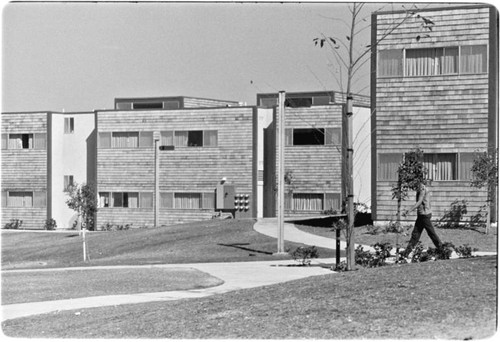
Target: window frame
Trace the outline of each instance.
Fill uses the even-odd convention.
[[[305,128],[301,127],[296,127],[294,128],[285,128],[285,146],[337,146],[341,145],[342,139],[342,129],[339,127],[320,127],[322,128],[312,127],[314,128],[308,127]],[[299,144],[296,143],[297,134],[307,134],[306,130],[317,134],[317,136],[321,136],[322,143],[312,144],[303,143]],[[310,140],[311,140],[315,137],[311,137]]]
[[[414,77],[450,76],[471,75],[489,74],[489,51],[490,47],[489,44],[470,44],[468,45],[457,45],[432,47],[393,49],[382,49],[377,51],[377,78]],[[434,65],[432,74],[416,75],[408,75],[407,70],[407,64],[408,60],[407,53],[409,51],[426,50],[431,48],[434,52],[432,57]],[[484,51],[481,55],[484,60],[481,64],[482,68],[482,71],[476,72],[468,72],[464,69],[463,62],[464,54],[463,49],[473,47],[484,49]],[[380,74],[383,70],[382,63],[384,53],[396,52],[401,50],[401,62],[398,66],[398,72],[394,74]],[[442,72],[442,64],[439,62],[439,58],[446,56],[446,49],[457,49],[458,53],[455,67],[457,72]],[[437,68],[441,70],[440,72],[437,72]],[[437,53],[440,50],[442,54]]]
[[[74,117],[65,117],[64,120],[64,134],[74,134],[75,125],[74,124]]]

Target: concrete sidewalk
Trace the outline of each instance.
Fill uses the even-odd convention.
[[[331,249],[336,249],[336,240],[331,238],[324,237],[308,233],[300,230],[293,224],[285,221],[284,228],[284,239],[287,241],[306,244],[312,246],[313,246]],[[263,218],[258,220],[254,226],[254,228],[257,232],[270,237],[277,238],[278,233],[277,224],[278,226],[277,218]],[[362,245],[365,251],[369,250],[372,251],[374,250],[371,246]],[[345,241],[341,241],[340,244],[341,249],[345,250],[346,246]],[[360,244],[355,244],[356,248]]]
[[[96,307],[164,301],[193,298],[199,298],[231,291],[275,284],[318,275],[333,274],[330,269],[319,267],[286,267],[298,265],[294,260],[278,260],[276,261],[217,263],[179,264],[134,266],[118,266],[71,268],[71,270],[83,269],[88,270],[94,269],[145,268],[193,268],[209,274],[224,281],[222,285],[210,288],[188,290],[182,291],[173,291],[120,295],[100,296],[49,301],[6,305],[2,306],[2,321],[17,318],[65,310],[76,310]],[[1,273],[14,272],[50,272],[63,271],[68,269],[39,269],[35,270],[4,271]],[[316,259],[314,263],[332,263],[333,259]]]

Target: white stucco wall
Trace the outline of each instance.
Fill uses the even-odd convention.
[[[366,205],[371,206],[371,121],[370,108],[354,107],[353,112],[353,140],[354,156],[353,161],[354,201],[366,204]]]
[[[272,123],[273,119],[273,108],[258,108],[258,174],[263,173],[264,167],[264,129],[268,127]],[[263,207],[264,197],[263,193],[264,185],[264,181],[259,179],[257,189],[257,217],[259,218],[263,217]]]
[[[64,228],[71,228],[76,218],[74,211],[68,208],[66,201],[68,197],[64,190],[64,175],[73,175],[74,182],[81,184],[87,182],[87,168],[88,152],[92,155],[96,152],[92,150],[87,151],[87,141],[94,130],[95,123],[93,111],[88,113],[53,113],[51,126],[52,130],[51,167],[51,194],[52,216],[56,221],[59,229]],[[64,134],[64,118],[74,118],[74,132],[69,134]]]

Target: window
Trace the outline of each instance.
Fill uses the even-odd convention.
[[[114,148],[137,148],[138,146],[139,134],[138,132],[113,132],[111,136],[111,147]]]
[[[7,149],[30,149],[34,148],[33,141],[33,134],[10,134],[9,133]]]
[[[461,54],[460,59],[460,67],[461,73],[467,73],[465,74],[474,73],[487,73],[487,45],[474,45],[472,46],[461,46],[460,49]]]
[[[162,131],[160,134],[160,145],[165,145],[170,146],[174,145],[174,132],[172,131]]]
[[[202,200],[201,202],[202,197],[201,193],[175,193],[174,196],[174,207],[177,209],[201,209],[202,207]]]
[[[378,76],[403,76],[403,49],[391,49],[389,50],[382,50],[379,52],[378,65]]]
[[[427,178],[437,181],[448,180],[457,180],[457,173],[456,171],[457,167],[456,163],[457,159],[457,155],[454,153],[438,153],[436,154],[424,154],[424,158],[423,163],[426,168],[428,173]]]
[[[200,130],[192,131],[177,131],[173,132],[173,138],[171,132],[162,132],[162,146],[164,140],[166,145],[173,145],[169,142],[173,139],[173,144],[177,147],[216,147],[218,144],[218,131],[214,130],[205,130],[207,131]]]
[[[326,193],[325,196],[325,210],[340,210],[341,208],[341,197],[340,193]]]
[[[378,154],[378,170],[377,177],[379,181],[398,180],[397,172],[399,165],[402,161],[402,154],[396,153],[397,154],[391,153],[386,154]]]
[[[260,105],[263,107],[270,107],[277,106],[278,104],[278,99],[273,97],[274,98],[261,98],[260,101]]]
[[[178,109],[180,108],[180,104],[179,101],[164,101],[163,104],[163,108],[166,109]]]
[[[323,205],[324,195],[320,194],[294,193],[292,196],[292,206],[293,210],[302,211],[319,211],[323,210]]]
[[[109,207],[110,205],[110,193],[106,192],[99,192],[99,207],[103,208],[105,207]]]
[[[64,133],[66,134],[70,134],[74,133],[74,118],[70,117],[72,118],[64,118]]]
[[[7,194],[7,207],[33,207],[33,192],[27,191],[9,191]]]
[[[64,178],[64,186],[63,191],[67,191],[71,187],[74,185],[74,176],[72,175],[65,175]]]
[[[413,49],[409,49],[406,51],[405,72],[406,76],[424,76],[431,75],[454,74],[458,73],[458,47],[449,47],[445,48],[433,48]]]
[[[133,109],[163,109],[163,103],[161,102],[142,102],[137,103],[133,103]]]
[[[304,97],[302,98],[286,98],[285,101],[285,107],[297,108],[302,107],[311,107],[312,105],[312,97]]]
[[[401,76],[424,76],[439,75],[470,74],[487,73],[488,45],[472,45],[470,46],[456,46],[432,48],[404,49],[392,49],[379,51],[378,64],[378,76],[382,77]]]
[[[99,192],[99,206],[105,208],[103,207],[126,208],[140,208],[139,203],[143,204],[146,207],[152,207],[152,193],[141,193],[141,202],[139,202],[139,192]]]
[[[112,194],[112,207],[134,208],[138,208],[138,193],[136,192],[115,192],[113,193]]]
[[[297,129],[297,128],[287,132],[285,132],[286,136],[285,138],[286,142],[285,146],[286,145],[291,145],[295,146],[302,145],[325,145],[325,131],[322,127],[318,129],[314,128]]]

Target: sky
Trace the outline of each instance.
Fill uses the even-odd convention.
[[[353,3],[254,3],[185,3],[157,2],[150,3],[132,2],[65,2],[19,3],[11,2],[2,7],[2,112],[53,110],[71,112],[113,108],[115,97],[187,96],[237,101],[251,105],[255,105],[257,93],[335,90],[345,90],[345,77],[340,77],[342,71],[330,48],[314,46],[313,39],[322,35],[336,37],[345,42],[349,31],[345,21],[350,19],[349,7]],[[355,36],[355,46],[361,52],[370,42],[370,13],[375,10],[401,10],[405,3],[366,4],[361,14],[360,33]],[[369,63],[365,63],[357,76],[353,89],[356,93],[369,94]]]

